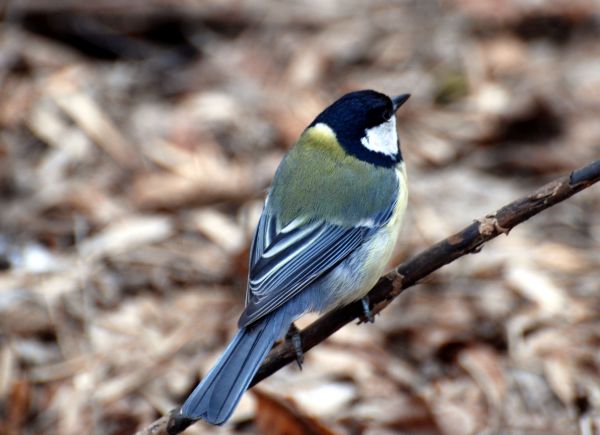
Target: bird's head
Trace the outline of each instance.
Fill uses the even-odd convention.
[[[347,153],[364,161],[380,166],[393,166],[402,160],[396,128],[395,112],[409,98],[411,94],[404,94],[391,98],[384,94],[371,90],[362,90],[346,94],[333,103],[317,116],[315,120],[309,125],[309,129],[315,127],[329,129],[334,133],[337,140]]]

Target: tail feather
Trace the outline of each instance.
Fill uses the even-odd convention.
[[[275,341],[284,334],[289,325],[284,322],[282,313],[275,313],[248,327],[241,328],[229,344],[221,357],[211,371],[206,375],[181,407],[181,412],[184,417],[196,420],[201,418],[212,424],[222,424],[229,418]]]

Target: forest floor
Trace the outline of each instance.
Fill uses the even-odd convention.
[[[248,249],[267,188],[279,161],[302,131],[325,106],[347,91],[370,87],[389,94],[413,93],[398,115],[398,127],[409,175],[409,209],[391,266],[560,175],[597,159],[600,154],[600,8],[598,1],[507,2],[455,0],[443,2],[221,0],[172,2],[168,0],[101,0],[93,2],[23,0],[0,5],[0,215],[0,434],[130,434],[177,406],[212,365],[234,332],[244,301]],[[405,293],[370,324],[347,326],[306,355],[303,371],[290,364],[244,396],[232,419],[221,428],[196,423],[185,433],[302,433],[303,426],[322,433],[381,434],[481,434],[600,434],[600,189],[594,186],[488,244],[479,254],[458,260]]]

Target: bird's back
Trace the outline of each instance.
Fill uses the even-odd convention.
[[[278,169],[270,196],[269,203],[274,212],[278,213],[283,226],[297,218],[316,216],[341,225],[354,225],[358,222],[372,219],[380,212],[386,209],[396,200],[398,193],[398,179],[394,168],[377,167],[345,153],[337,141],[332,130],[323,125],[317,125],[306,130],[297,143],[282,162]],[[361,203],[361,207],[356,207],[357,202]],[[304,162],[300,166],[295,162]]]

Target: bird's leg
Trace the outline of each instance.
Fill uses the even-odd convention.
[[[370,305],[369,296],[367,295],[361,299],[363,310],[364,315],[367,321],[371,323],[374,323],[374,317],[370,309]]]
[[[302,370],[302,366],[304,359],[304,354],[302,349],[302,345],[300,331],[293,322],[292,322],[288,331],[286,335],[286,341],[290,340],[294,348],[295,353],[296,357],[296,361],[300,370]]]

